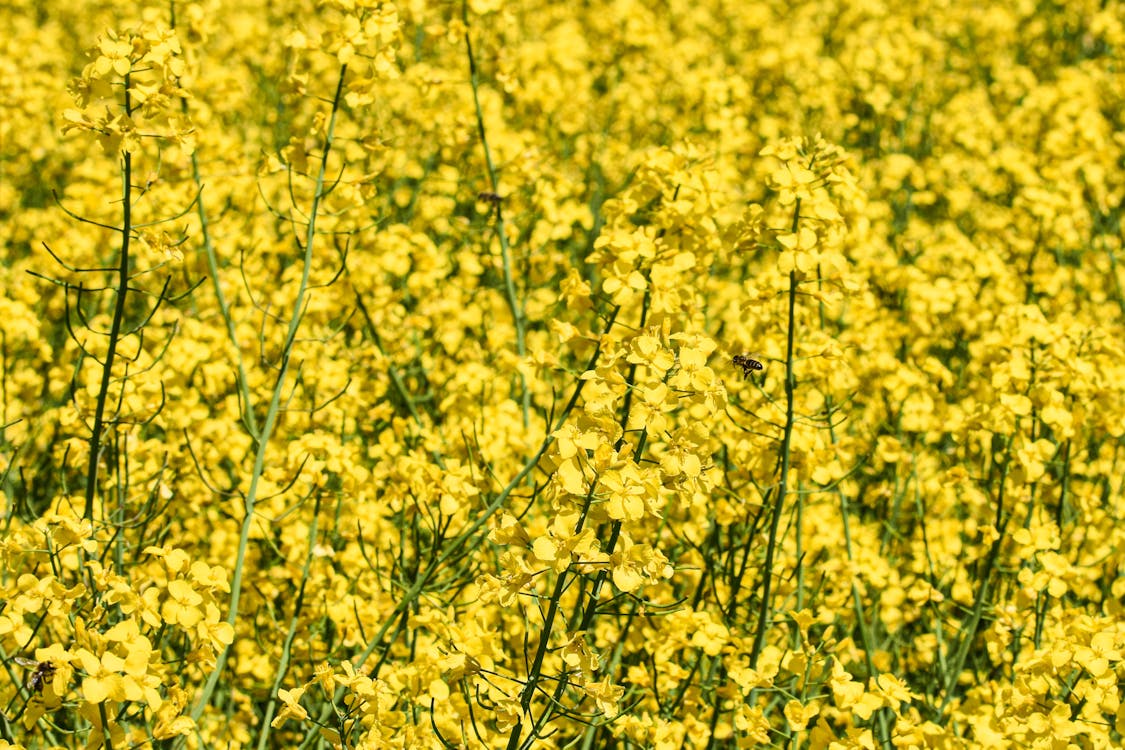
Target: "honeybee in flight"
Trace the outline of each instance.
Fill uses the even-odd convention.
[[[737,354],[732,357],[732,364],[741,369],[745,378],[749,378],[754,372],[764,370],[764,365],[755,357],[759,355],[741,354]]]
[[[12,658],[16,663],[30,669],[34,669],[27,681],[26,685],[27,689],[34,693],[38,693],[42,691],[43,687],[53,678],[57,668],[49,661],[37,661],[23,657],[17,656]]]

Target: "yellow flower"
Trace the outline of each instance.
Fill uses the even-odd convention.
[[[100,659],[85,648],[78,650],[75,655],[81,668],[85,673],[82,683],[82,689],[85,699],[92,703],[100,703],[107,700],[120,701],[126,700],[126,694],[124,680],[122,673],[125,667],[125,660],[111,652],[105,652]]]
[[[288,718],[300,721],[308,718],[308,713],[299,703],[308,686],[301,686],[291,690],[279,689],[278,696],[283,705],[271,723],[272,728],[280,727]]]
[[[582,687],[584,692],[595,701],[598,710],[604,714],[611,717],[615,716],[618,711],[618,705],[625,692],[624,688],[609,681],[585,683]]]
[[[791,731],[805,731],[809,721],[819,713],[819,709],[815,701],[807,704],[803,704],[799,701],[795,700],[791,700],[786,703],[783,711],[789,727]]]
[[[167,589],[169,596],[163,602],[161,606],[161,615],[165,622],[171,625],[178,625],[189,629],[195,627],[205,615],[200,606],[203,601],[203,597],[195,591],[190,582],[182,579],[177,579],[169,582]]]

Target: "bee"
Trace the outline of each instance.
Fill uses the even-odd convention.
[[[732,364],[742,370],[744,377],[749,378],[753,372],[764,370],[764,364],[754,357],[758,355],[741,354],[732,356]]]
[[[493,205],[498,205],[504,198],[495,192],[484,191],[479,193],[477,197],[479,201],[489,203]]]
[[[43,687],[53,678],[57,668],[49,661],[37,661],[23,657],[16,656],[12,659],[18,664],[25,667],[34,669],[27,681],[26,685],[27,689],[34,693],[38,693],[42,691]]]

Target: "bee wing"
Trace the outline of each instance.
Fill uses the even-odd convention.
[[[15,656],[11,658],[15,663],[28,668],[38,668],[39,662],[35,660],[20,656]]]

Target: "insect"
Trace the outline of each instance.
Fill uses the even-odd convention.
[[[477,197],[479,201],[490,203],[497,206],[504,198],[495,192],[485,191],[479,193]]]
[[[26,686],[29,691],[37,693],[41,692],[45,684],[52,679],[57,669],[50,661],[44,661],[40,662],[23,657],[16,656],[12,659],[18,664],[25,667],[34,669],[27,681]]]
[[[758,355],[741,354],[732,356],[732,364],[742,369],[745,378],[749,378],[753,372],[764,370],[764,364],[754,357]]]

